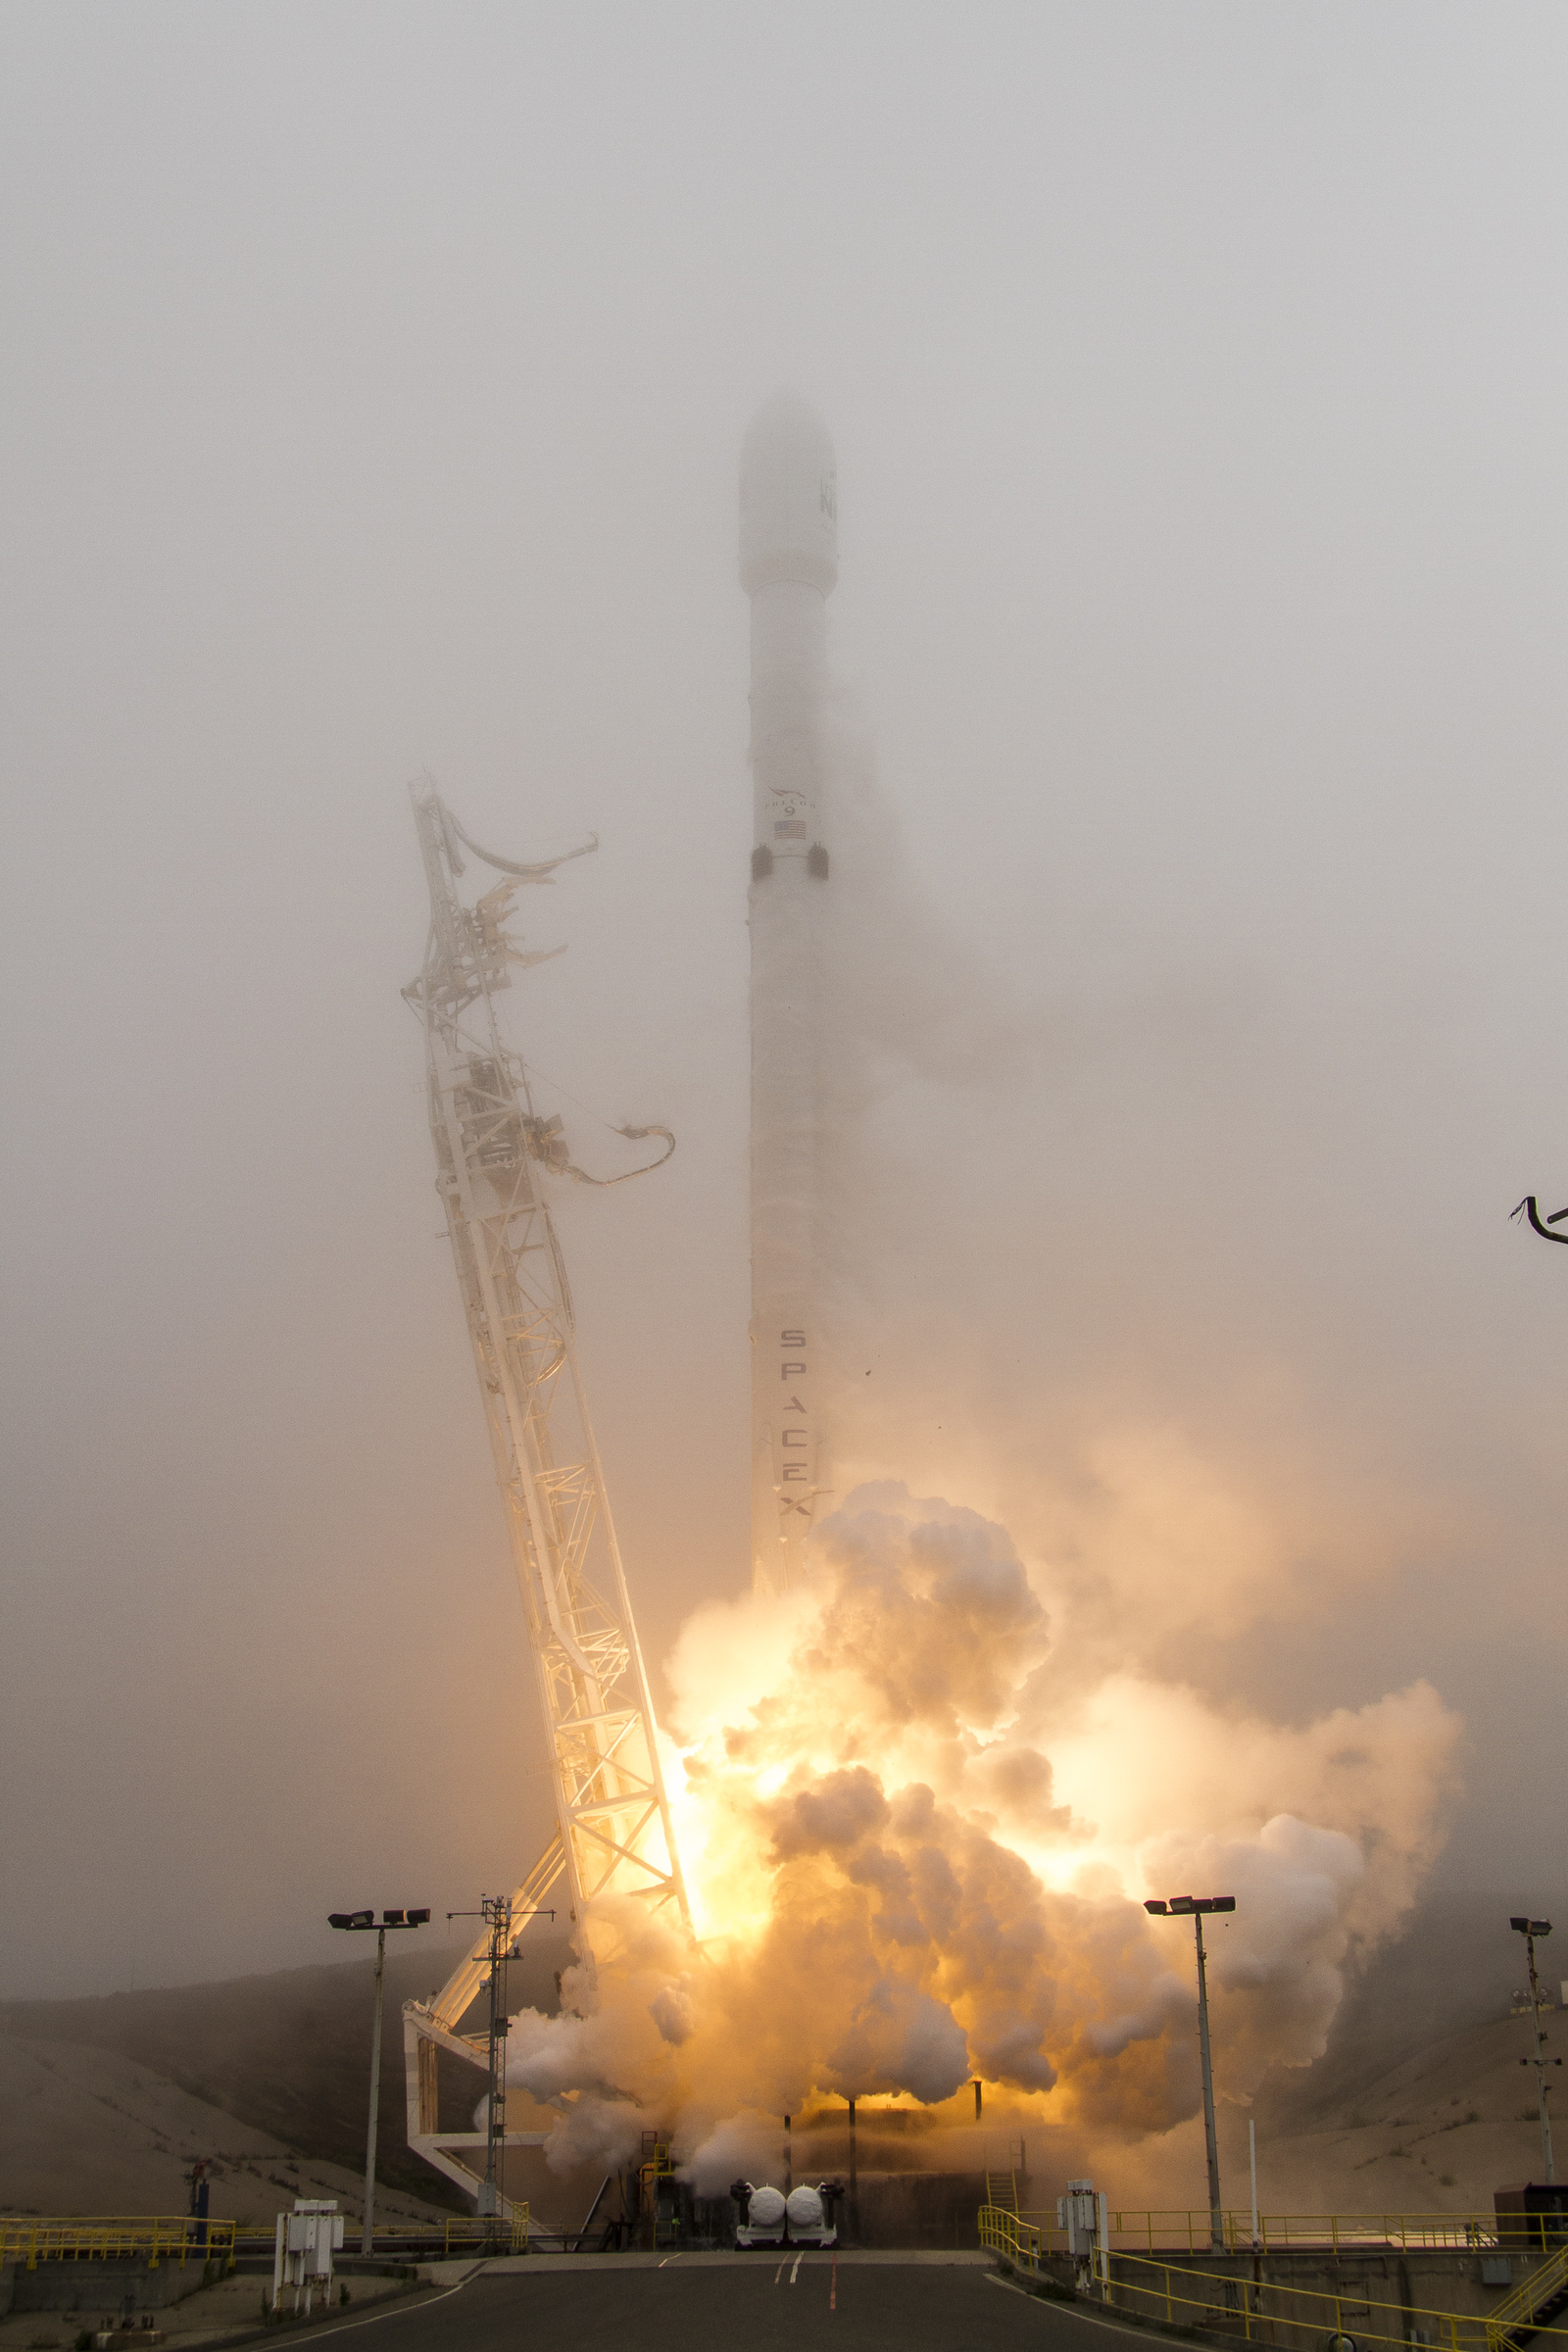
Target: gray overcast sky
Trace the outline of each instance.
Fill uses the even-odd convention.
[[[915,867],[950,926],[956,1022],[1015,1006],[1030,1050],[971,1091],[914,1078],[885,1105],[889,1243],[867,1278],[887,1359],[863,1459],[1004,1514],[1032,1557],[1066,1525],[1047,1473],[1093,1484],[1092,1422],[1148,1432],[1271,1517],[1290,1592],[1171,1633],[1171,1669],[1287,1717],[1429,1676],[1469,1723],[1468,1782],[1444,1872],[1561,1897],[1565,1264],[1505,1221],[1527,1188],[1568,1201],[1562,896],[1567,21],[1558,6],[787,6],[11,5],[0,19],[4,265],[5,1174],[7,1991],[109,1987],[318,1957],[336,1901],[466,1903],[530,1859],[549,1801],[473,1379],[432,1189],[416,1031],[397,993],[420,957],[423,894],[403,784],[428,762],[478,838],[533,855],[598,828],[605,846],[527,909],[537,939],[572,943],[514,1004],[538,1065],[603,1117],[667,1117],[681,1141],[667,1176],[567,1204],[563,1221],[603,1449],[653,1659],[694,1600],[739,1584],[746,1564],[746,611],[734,575],[735,457],[747,415],[780,381],[815,398],[839,446],[842,573],[830,615]]]

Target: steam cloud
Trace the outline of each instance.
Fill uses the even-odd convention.
[[[701,1950],[629,1906],[595,1915],[596,1987],[568,1975],[565,2015],[515,2021],[508,2081],[564,2106],[547,2153],[555,2166],[629,2160],[650,2122],[672,2132],[677,2157],[700,2194],[778,2171],[782,2120],[820,2096],[898,2094],[940,2108],[977,2075],[1053,2124],[1094,2135],[1160,2133],[1198,2109],[1191,1938],[1142,1910],[1144,1893],[1234,1892],[1239,1909],[1211,1937],[1215,2071],[1225,2096],[1246,2099],[1271,2064],[1304,2065],[1323,2051],[1348,1965],[1398,1925],[1438,1846],[1460,1724],[1426,1683],[1293,1727],[1214,1702],[1178,1666],[1181,1636],[1291,1608],[1293,1494],[1278,1490],[1271,1507],[1167,1428],[1105,1411],[1034,1487],[1029,1558],[997,1517],[863,1474],[814,1537],[812,1582],[778,1603],[744,1598],[697,1611],[668,1662],[674,1701],[667,1768]],[[1041,1027],[987,979],[909,872],[851,699],[840,693],[831,718],[835,879],[819,1167],[842,1468],[896,1460],[893,1425],[920,1429],[912,1383],[883,1369],[874,1404],[848,1372],[885,1327],[890,1275],[908,1286],[953,1205],[917,1155],[893,1168],[883,1108],[921,1089],[951,1116],[1037,1054]],[[1336,1531],[1312,1527],[1319,1556]]]
[[[1236,1921],[1213,1940],[1215,2063],[1231,2095],[1245,2095],[1271,2062],[1305,2063],[1322,2050],[1351,1946],[1373,1942],[1398,1921],[1430,1852],[1458,1725],[1425,1685],[1296,1730],[1216,1716],[1193,1691],[1113,1674],[1081,1695],[1061,1765],[1052,1755],[1050,1579],[1031,1579],[1004,1530],[976,1513],[888,1483],[860,1488],[819,1531],[815,1583],[780,1609],[744,1599],[696,1613],[671,1660],[679,1752],[669,1757],[682,1849],[705,1944],[700,1956],[629,1906],[597,1919],[598,1999],[566,1980],[587,2013],[516,2021],[508,2079],[541,2098],[577,2091],[549,2145],[554,2164],[625,2160],[657,2118],[703,2194],[777,2153],[778,2117],[803,2112],[811,2093],[949,2100],[972,2074],[1039,2103],[1043,2118],[1133,2132],[1162,2131],[1197,2105],[1188,1940],[1141,1910],[1144,1890],[1234,1890]]]

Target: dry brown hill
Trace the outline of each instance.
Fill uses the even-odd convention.
[[[1261,2201],[1276,2210],[1357,2212],[1491,2212],[1496,2187],[1542,2178],[1542,2148],[1533,2070],[1518,2063],[1531,2050],[1529,2022],[1505,2016],[1437,2036],[1383,2063],[1294,2123],[1259,2113]],[[1246,2120],[1233,2112],[1226,2132],[1232,2203],[1245,2203]]]
[[[186,2210],[186,2175],[198,2155],[209,2163],[213,2216],[263,2227],[297,2195],[334,2197],[355,2226],[362,2212],[363,2161],[353,2171],[312,2158],[188,2093],[136,2061],[89,2044],[0,2034],[0,2209],[13,2213],[172,2215]],[[428,2200],[383,2184],[378,2190],[378,2218],[386,2227],[438,2221],[441,2210]]]
[[[55,2131],[93,2179],[127,2182],[141,2178],[141,2155],[155,2147],[154,2122],[169,2124],[163,2138],[194,2154],[246,2144],[234,2128],[242,2124],[269,2146],[362,2180],[373,2007],[373,1950],[365,1958],[222,1982],[89,1998],[0,2004],[3,2082],[30,2083],[36,2125],[27,2141],[41,2165]],[[378,2180],[428,2208],[470,2209],[406,2145],[402,2002],[434,1989],[462,1954],[462,1945],[436,1941],[389,1939],[385,1987]],[[539,1925],[511,1970],[511,2003],[556,2006],[554,1972],[570,1954]],[[7,2152],[0,2192],[14,2209],[48,2210],[40,2174],[31,2186]],[[70,2053],[96,2053],[109,2103],[91,2093],[91,2077]],[[52,2080],[59,2090],[55,2126],[43,2126]],[[476,2097],[481,2079],[469,2076],[461,2085],[463,2098]],[[66,2210],[107,2210],[74,2195]],[[122,2095],[132,2076],[142,2084],[134,2098]]]

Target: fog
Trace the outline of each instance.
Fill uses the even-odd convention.
[[[667,1121],[680,1145],[657,1176],[559,1203],[582,1356],[646,1653],[657,1669],[748,1581],[747,613],[735,571],[735,463],[748,416],[780,383],[816,401],[838,444],[841,572],[828,622],[867,880],[840,1083],[833,1260],[858,1393],[843,1423],[844,1483],[893,1481],[1002,1525],[1053,1605],[1057,1684],[1179,1689],[1213,1726],[1297,1735],[1422,1685],[1452,1737],[1409,1850],[1436,1879],[1546,1910],[1568,1890],[1560,1814],[1566,1265],[1507,1218],[1524,1192],[1568,1203],[1562,926],[1568,189],[1559,163],[1568,26],[1547,8],[1143,6],[924,8],[47,5],[3,17],[6,973],[5,1993],[169,1984],[335,1956],[325,1911],[366,1901],[466,1909],[521,1875],[550,1829],[546,1753],[424,1124],[421,1038],[398,992],[420,962],[426,905],[405,784],[427,766],[477,840],[520,858],[602,841],[522,907],[528,943],[570,951],[517,980],[509,1018],[583,1165],[625,1164],[607,1123]]]

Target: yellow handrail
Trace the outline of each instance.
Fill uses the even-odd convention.
[[[1568,2285],[1568,2246],[1564,2246],[1486,2315],[1488,2352],[1501,2352],[1511,2329],[1521,2326],[1536,2333],[1534,2314],[1552,2293]],[[1540,2332],[1562,2332],[1543,2328]]]
[[[979,2209],[979,2236],[982,2245],[1015,2263],[1034,2271],[1039,2269],[1042,2246],[1042,2230],[1010,2209],[989,2204]]]
[[[1431,2340],[1445,2352],[1509,2352],[1511,2332],[1518,2328],[1568,2346],[1568,2328],[1536,2322],[1534,2314],[1554,2293],[1568,2285],[1568,2248],[1563,2247],[1487,2314],[1461,2314],[1394,2300],[1380,2307],[1366,2293],[1339,2294],[1278,2282],[1229,2270],[1202,2270],[1141,2253],[1113,2248],[1102,2290],[1105,2298],[1134,2314],[1193,2327],[1215,2321],[1252,2340],[1253,2326],[1265,2321],[1303,2330],[1314,2347],[1326,2332],[1339,2339],[1347,2333],[1347,2304],[1354,2306],[1349,2324],[1357,2347],[1390,2346],[1407,2352],[1413,2325],[1431,2322]],[[1005,2210],[987,2205],[979,2210],[980,2243],[1025,2271],[1039,2273],[1041,2230]],[[1371,2325],[1373,2311],[1384,2310],[1395,2326],[1386,2331]]]
[[[1523,2252],[1556,2239],[1557,2228],[1552,2216],[1419,2211],[1259,2216],[1258,2248],[1262,2252],[1362,2245],[1396,2245],[1402,2250],[1501,2248]],[[1163,2246],[1197,2253],[1211,2250],[1211,2215],[1204,2209],[1112,2210],[1108,2216],[1112,2249],[1154,2251]],[[1224,2249],[1234,2253],[1253,2250],[1250,2209],[1227,2209],[1221,2214]],[[1044,2230],[1048,2251],[1052,2244],[1051,2217],[1034,2208],[1024,2210]]]
[[[22,2262],[31,2271],[42,2261],[74,2259],[125,2260],[145,2258],[150,2269],[165,2260],[232,2263],[236,2224],[232,2221],[189,2217],[0,2217],[0,2263]]]
[[[1354,2303],[1353,2333],[1356,2343],[1408,2346],[1411,2323],[1429,2321],[1439,2324],[1433,2334],[1452,2352],[1482,2352],[1505,2341],[1505,2328],[1498,2327],[1498,2308],[1487,2314],[1462,2314],[1395,2300],[1383,2307],[1397,2324],[1397,2333],[1372,2328],[1368,2295],[1333,2293],[1222,2273],[1200,2271],[1126,2252],[1113,2255],[1111,2297],[1136,2310],[1129,2298],[1146,2297],[1169,2318],[1174,2309],[1222,2313],[1232,2324],[1239,2316],[1250,2340],[1253,2320],[1283,2321],[1318,2333],[1330,2328],[1335,2337],[1346,2333],[1345,2304]],[[1568,2329],[1536,2325],[1528,2316],[1551,2289],[1544,2271],[1556,2269],[1555,2262],[1537,2272],[1510,2303],[1522,2303],[1514,2324],[1529,2325],[1533,2333],[1568,2342]],[[1202,2292],[1182,2292],[1172,2281],[1192,2281]]]
[[[480,2217],[466,2217],[459,2221],[447,2221],[444,2231],[444,2249],[449,2254],[456,2248],[493,2249],[496,2234]],[[529,2249],[531,2224],[529,2204],[525,2201],[513,2204],[510,2226],[510,2245],[512,2253],[526,2253]]]

